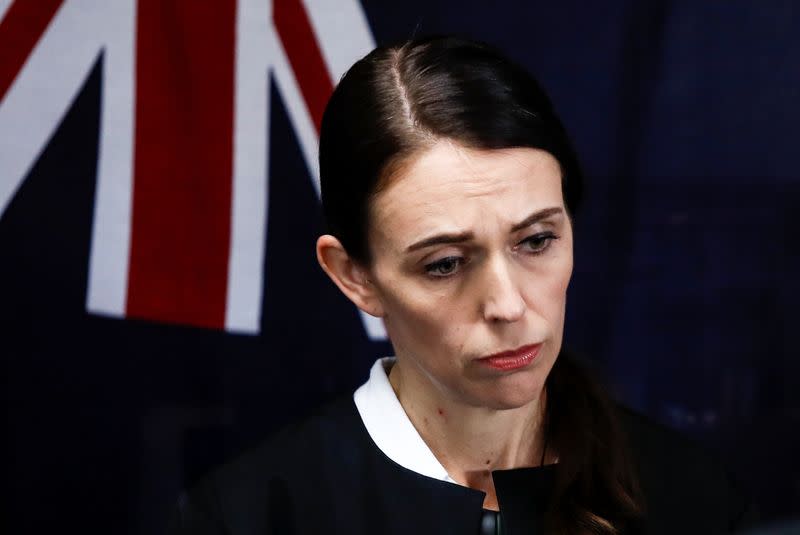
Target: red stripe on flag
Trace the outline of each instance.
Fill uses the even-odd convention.
[[[15,0],[7,10],[0,24],[0,102],[2,100],[52,19],[62,4],[64,0]]]
[[[308,17],[300,0],[274,0],[273,5],[273,15],[274,23],[283,45],[312,119],[319,133],[324,108],[333,90],[333,85],[322,57],[322,55]]]
[[[128,316],[214,328],[224,328],[231,218],[235,37],[236,4],[234,0],[210,2],[191,0],[139,0],[137,21],[136,114],[132,228],[127,304]]]

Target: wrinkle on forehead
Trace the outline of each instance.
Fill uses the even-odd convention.
[[[441,140],[431,148],[412,158],[393,174],[391,181],[374,197],[371,208],[371,218],[374,235],[383,239],[398,239],[404,235],[428,232],[459,232],[478,229],[459,226],[468,223],[482,227],[493,221],[508,222],[520,215],[513,212],[518,205],[527,203],[526,211],[539,201],[549,206],[562,203],[559,164],[550,154],[536,149],[504,149],[482,150],[465,147],[449,140]]]

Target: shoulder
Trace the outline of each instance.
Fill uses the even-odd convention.
[[[277,432],[255,447],[210,474],[209,478],[222,492],[235,494],[232,498],[240,498],[239,494],[252,494],[254,490],[263,489],[264,481],[289,481],[304,485],[311,477],[321,481],[324,477],[334,477],[349,464],[370,451],[370,445],[351,396],[346,396],[320,408],[310,416]]]
[[[363,427],[351,395],[347,395],[319,408],[307,418],[283,428],[254,447],[212,473],[210,477],[221,483],[231,482],[242,479],[251,480],[260,479],[265,473],[276,474],[301,472],[310,469],[315,469],[332,457],[340,458],[342,451],[357,451],[365,446]]]
[[[483,497],[482,493],[421,475],[392,461],[373,443],[351,396],[323,408],[311,417],[284,429],[248,452],[211,473],[181,498],[169,532],[173,535],[233,535],[323,533],[443,533],[451,526],[450,532],[467,532],[474,519],[463,511],[480,513]],[[420,530],[420,517],[425,527]]]
[[[349,466],[363,463],[363,457],[369,453],[368,436],[360,425],[359,417],[351,396],[347,396],[321,408],[308,418],[283,429],[233,460],[214,470],[181,497],[172,521],[171,534],[194,534],[288,532],[274,523],[290,517],[285,514],[299,503],[309,505],[327,494],[318,491],[335,481],[344,481]]]
[[[620,408],[620,421],[629,443],[646,503],[648,524],[671,525],[685,529],[689,526],[694,526],[691,531],[701,533],[726,533],[740,528],[752,518],[752,508],[742,492],[737,488],[720,458],[687,437],[629,409]]]

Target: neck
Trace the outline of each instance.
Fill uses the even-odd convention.
[[[491,473],[492,470],[536,466],[553,459],[544,457],[544,438],[541,425],[546,399],[544,390],[528,404],[514,409],[498,410],[485,407],[470,406],[442,396],[430,382],[406,369],[397,360],[388,375],[393,389],[410,420],[424,441],[451,477],[460,484],[486,492],[485,508],[498,509]]]

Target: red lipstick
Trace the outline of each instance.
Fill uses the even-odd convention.
[[[542,343],[523,346],[513,350],[501,352],[478,359],[478,362],[488,367],[500,370],[507,371],[519,369],[529,365],[536,357],[542,345]]]

